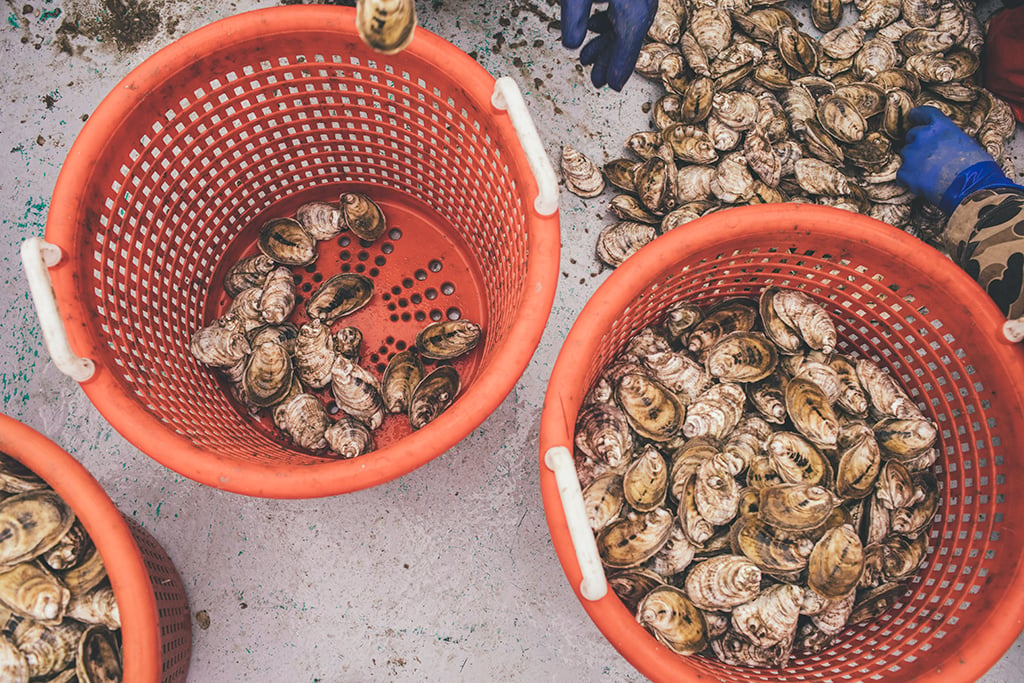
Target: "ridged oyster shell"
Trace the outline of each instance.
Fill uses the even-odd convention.
[[[260,251],[266,256],[276,263],[289,266],[302,266],[313,262],[317,258],[316,241],[297,220],[290,218],[275,218],[264,224],[259,233],[258,244]]]
[[[637,619],[646,628],[663,644],[674,652],[681,655],[690,655],[702,651],[706,645],[706,634],[704,621],[700,612],[680,589],[665,585],[654,588],[641,600],[637,607]]]
[[[754,599],[761,591],[761,572],[755,564],[745,557],[737,555],[726,554],[716,556],[694,564],[687,575],[685,583],[686,594],[697,608],[708,611],[727,610]]]
[[[561,158],[561,166],[567,189],[579,196],[584,198],[595,197],[604,191],[605,183],[604,178],[599,167],[583,154],[569,144],[563,146]]]

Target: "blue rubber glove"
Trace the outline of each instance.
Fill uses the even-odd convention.
[[[561,0],[562,43],[566,48],[575,49],[583,43],[588,30],[598,33],[581,51],[580,60],[583,65],[592,65],[591,80],[596,88],[606,85],[619,92],[633,72],[645,36],[653,21],[657,8],[657,0],[608,0],[608,9],[590,16],[594,0]]]
[[[908,119],[912,127],[907,131],[902,152],[903,162],[896,177],[914,193],[923,195],[947,214],[951,214],[963,199],[977,190],[996,187],[1015,187],[989,153],[936,107],[922,106],[910,110]]]

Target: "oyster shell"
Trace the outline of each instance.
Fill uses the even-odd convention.
[[[723,157],[718,166],[710,184],[711,193],[721,201],[727,203],[737,203],[749,200],[754,194],[756,186],[745,156],[739,152],[734,152]]]
[[[710,375],[724,382],[739,382],[743,383],[756,382],[764,379],[774,371],[777,363],[777,354],[775,345],[762,334],[754,332],[733,332],[720,337],[708,350],[705,356],[705,364]]]
[[[669,488],[669,470],[662,455],[655,447],[647,445],[630,464],[622,476],[621,484],[623,499],[634,509],[640,512],[648,512],[663,505]]]
[[[323,434],[331,451],[346,459],[355,457],[374,450],[374,443],[371,432],[364,423],[357,419],[348,415],[343,414],[330,425]]]
[[[803,535],[778,529],[755,517],[745,516],[738,518],[731,528],[731,539],[733,551],[744,555],[766,573],[775,574],[799,571],[805,567],[815,544],[812,540]]]
[[[368,304],[373,295],[373,281],[362,275],[354,273],[342,273],[326,279],[306,302],[306,312],[310,319],[318,319],[328,325],[362,308]]]
[[[69,569],[75,566],[85,558],[86,554],[92,547],[92,542],[80,521],[76,519],[75,523],[69,529],[51,548],[38,556],[48,568],[59,570]]]
[[[882,467],[877,484],[876,496],[879,502],[886,508],[891,511],[908,506],[916,502],[921,494],[917,493],[909,472],[899,462],[892,460],[887,460]]]
[[[837,340],[836,328],[831,318],[822,306],[799,290],[784,289],[775,292],[772,298],[773,310],[785,324],[795,331],[808,346],[827,355],[834,351]],[[798,166],[805,161],[810,162],[814,160],[800,160]]]
[[[331,369],[337,356],[335,349],[335,340],[331,335],[330,328],[318,319],[314,318],[300,327],[295,344],[294,363],[295,372],[301,381],[312,388],[321,388],[330,383],[331,375]]]
[[[700,6],[691,12],[690,19],[686,32],[692,35],[708,59],[714,59],[720,52],[728,47],[732,40],[732,22],[730,16],[725,12],[714,7]]]
[[[684,124],[695,124],[703,121],[712,113],[713,98],[715,93],[714,82],[711,78],[703,76],[697,76],[682,93],[679,108],[678,121]]]
[[[844,195],[850,193],[850,187],[846,175],[836,167],[818,159],[810,158],[802,158],[795,162],[795,175],[800,187],[807,192],[814,195]]]
[[[482,333],[480,326],[468,320],[448,320],[431,324],[420,330],[416,337],[415,345],[422,357],[438,360],[451,360],[462,356],[474,349],[480,340]]]
[[[113,630],[121,628],[120,614],[115,595],[112,588],[108,586],[100,586],[84,593],[73,593],[66,609],[65,616],[86,624],[101,624]]]
[[[875,424],[873,429],[879,446],[888,455],[901,461],[912,457],[932,447],[935,443],[938,436],[938,431],[935,423],[928,419],[920,417],[902,419],[896,418],[886,418]]]
[[[621,221],[607,226],[603,228],[598,238],[597,249],[597,255],[601,261],[610,266],[618,268],[627,258],[657,237],[657,232],[653,225],[631,221]]]
[[[346,326],[337,330],[334,335],[336,352],[354,361],[358,361],[363,341],[363,334],[358,328],[351,326]]]
[[[18,647],[5,636],[0,634],[0,679],[14,683],[29,683],[29,667],[25,657]]]
[[[280,401],[292,387],[293,369],[290,355],[284,346],[276,342],[268,341],[253,349],[246,364],[242,382],[243,390],[246,402],[255,407],[269,407]]]
[[[226,293],[231,297],[235,297],[243,291],[250,288],[262,288],[268,274],[277,267],[273,260],[261,252],[242,259],[229,268],[224,277],[223,284]]]
[[[863,548],[859,537],[851,525],[842,525],[828,530],[817,543],[808,560],[808,585],[819,593],[833,599],[837,599],[847,595],[857,587],[864,567]]]
[[[767,648],[781,643],[792,642],[795,635],[800,608],[803,598],[803,589],[796,585],[784,584],[777,584],[767,588],[751,601],[737,606],[733,609],[732,624],[737,633],[745,637],[757,648]]]
[[[677,654],[686,655],[696,654],[706,647],[706,628],[702,614],[682,591],[674,586],[664,585],[653,588],[637,605],[637,620],[657,638],[657,640]]]
[[[338,407],[345,413],[363,422],[372,430],[377,429],[383,422],[385,410],[377,379],[366,369],[343,356],[337,356],[331,371],[331,390]],[[424,423],[414,425],[414,428],[422,427]]]
[[[409,417],[413,429],[420,429],[435,419],[452,405],[457,397],[461,386],[461,379],[456,369],[452,366],[443,365],[436,368],[424,377],[417,386],[409,403]]]
[[[673,527],[668,540],[665,544],[645,565],[663,577],[670,577],[680,573],[690,565],[694,558],[698,547],[692,544],[680,524],[676,523]]]
[[[638,566],[652,557],[668,541],[674,522],[673,514],[664,508],[658,508],[644,513],[630,513],[604,527],[597,535],[597,545],[602,560],[606,566],[616,568],[626,568]]]
[[[292,440],[301,448],[315,451],[327,448],[328,444],[324,437],[325,432],[330,423],[327,413],[323,405],[316,396],[306,393],[301,393],[280,404],[275,408],[275,422],[291,436]]]
[[[280,267],[274,270],[268,275],[262,290],[259,307],[262,319],[272,325],[278,325],[284,322],[294,308],[296,300],[296,288],[290,268]]]
[[[718,155],[714,141],[709,132],[690,124],[681,123],[671,125],[662,131],[662,138],[671,148],[676,159],[693,164],[710,164],[718,160]]]
[[[123,674],[119,649],[114,633],[102,625],[89,626],[79,642],[76,664],[76,672],[80,683],[115,683],[122,680]]]
[[[922,413],[893,377],[873,362],[867,359],[859,359],[855,365],[857,376],[874,410],[880,415],[901,418],[923,417]]]
[[[604,191],[605,183],[604,178],[599,167],[582,153],[570,145],[567,144],[563,146],[561,158],[561,167],[567,189],[579,196],[584,198],[595,197]]]
[[[641,203],[639,199],[633,195],[627,194],[620,194],[613,197],[609,202],[609,206],[613,212],[620,218],[625,221],[634,221],[654,225],[661,222],[661,218],[647,210]]]
[[[16,614],[29,618],[46,625],[55,625],[62,620],[72,593],[51,573],[35,562],[22,562],[11,567],[0,569],[0,602]]]
[[[797,484],[804,483],[814,485],[821,483],[828,484],[831,473],[829,462],[815,446],[801,435],[791,432],[777,431],[765,443],[765,451],[773,466],[784,482]]]
[[[208,326],[199,329],[191,336],[189,349],[192,355],[200,362],[207,366],[227,368],[242,360],[251,352],[251,348],[244,335],[244,329],[235,317],[230,315],[215,320]]]
[[[0,501],[0,568],[34,559],[54,547],[71,528],[76,519],[75,514],[62,498],[50,489],[38,489],[8,497]]]
[[[686,339],[687,348],[693,353],[700,355],[712,346],[719,338],[731,332],[742,331],[750,331],[754,326],[757,315],[757,308],[751,301],[744,299],[729,299],[709,309],[704,319],[695,326]]]
[[[838,94],[825,97],[817,107],[817,120],[828,133],[841,142],[854,143],[864,138],[867,131],[868,125],[866,120],[857,107],[846,98]]]
[[[414,391],[426,373],[418,354],[414,349],[407,349],[397,353],[390,359],[381,379],[381,394],[386,408],[389,413],[403,413],[407,411]]]
[[[858,430],[842,430],[839,437],[840,453],[836,476],[836,491],[841,497],[857,499],[870,495],[874,488],[881,466],[881,452],[871,430],[865,426]],[[855,437],[852,432],[857,432]]]
[[[663,578],[658,572],[643,568],[632,568],[608,574],[607,579],[609,585],[630,611],[635,614],[640,601],[652,590],[658,586],[666,584]]]
[[[698,467],[694,479],[694,502],[700,515],[713,525],[719,526],[729,523],[737,514],[742,489],[724,462],[717,458],[703,461]]]
[[[622,475],[614,472],[606,472],[596,478],[582,490],[584,505],[592,531],[599,531],[617,518],[625,503]]]
[[[314,239],[322,241],[332,239],[340,234],[345,228],[342,217],[342,213],[338,205],[320,201],[306,202],[296,209],[295,219],[300,222],[305,229]]]
[[[61,583],[73,594],[79,594],[84,593],[96,587],[108,577],[101,557],[94,545],[90,545],[89,549],[78,563],[69,569],[56,571],[54,573]]]
[[[736,426],[742,416],[746,398],[745,393],[740,385],[735,383],[726,382],[714,385],[701,394],[688,409],[682,427],[683,435],[688,438],[705,437],[716,440],[721,440]]]
[[[816,41],[810,35],[790,26],[780,26],[777,35],[777,46],[783,61],[794,70],[802,74],[810,74],[816,71],[818,63],[818,49]]]
[[[825,522],[839,503],[839,499],[827,489],[817,485],[802,483],[784,483],[761,488],[759,492],[758,513],[765,522],[777,528],[795,531],[815,528]]]
[[[843,16],[843,3],[839,0],[811,0],[810,7],[811,20],[815,27],[824,32],[831,30],[838,26]]]
[[[761,570],[746,557],[740,555],[724,554],[704,560],[693,565],[685,580],[686,594],[697,608],[708,611],[728,610],[754,599],[761,592]]]
[[[677,302],[669,307],[665,313],[665,328],[672,339],[678,340],[698,323],[702,318],[703,314],[698,306],[685,302]]]
[[[72,620],[66,620],[58,624],[44,625],[27,619],[22,621],[15,627],[11,636],[14,643],[22,653],[31,678],[42,678],[52,676],[74,665],[80,640],[87,626]],[[11,679],[4,677],[5,682]]]
[[[667,387],[647,375],[632,373],[623,376],[615,387],[615,400],[622,410],[631,427],[640,435],[654,441],[667,441],[679,431],[686,414],[686,409],[678,398]]]
[[[339,204],[344,225],[359,238],[366,241],[374,241],[386,232],[387,228],[386,218],[378,205],[366,195],[356,192],[347,192],[341,194],[339,198]]]
[[[819,46],[826,55],[835,59],[848,59],[853,57],[863,46],[865,35],[864,29],[854,23],[846,26],[839,26],[824,33],[819,40]]]
[[[839,430],[838,419],[825,394],[817,384],[803,377],[795,377],[787,383],[785,396],[787,412],[793,424],[800,433],[814,444],[823,447],[836,447]]]
[[[721,661],[728,665],[735,666],[770,668],[782,668],[789,659],[792,648],[792,642],[781,642],[768,648],[759,648],[732,629],[710,643],[713,652]]]
[[[696,473],[686,473],[684,469],[676,476],[672,477],[672,483],[671,487],[674,494],[678,491],[677,497],[679,501],[677,512],[679,522],[688,539],[695,545],[701,546],[714,535],[714,528],[711,523],[702,516],[697,508],[695,499]]]
[[[891,530],[895,533],[910,537],[915,537],[923,531],[931,522],[939,508],[939,497],[937,480],[931,472],[923,471],[912,474],[911,478],[915,488],[914,498],[919,499],[910,506],[897,509],[891,514]]]
[[[634,192],[634,170],[639,164],[631,159],[619,158],[608,162],[603,167],[604,175],[611,184],[620,189],[629,192]]]
[[[633,454],[633,444],[632,433],[625,415],[619,406],[609,403],[596,403],[587,406],[578,414],[574,442],[577,448],[590,459],[606,463],[614,467],[627,463]]]
[[[297,220],[290,218],[274,218],[264,224],[259,233],[258,244],[260,251],[266,256],[278,264],[290,266],[302,266],[310,264],[317,258],[316,241]]]

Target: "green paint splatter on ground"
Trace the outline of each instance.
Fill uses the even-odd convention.
[[[21,28],[17,17],[14,13],[10,13],[7,19],[8,23],[14,28]]]
[[[162,501],[156,506],[155,512],[155,516],[159,518],[161,508],[162,506]]]

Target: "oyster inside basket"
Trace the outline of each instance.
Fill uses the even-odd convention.
[[[404,52],[389,56],[370,52],[358,37],[351,8],[296,6],[246,12],[191,33],[150,58],[107,97],[90,119],[63,168],[47,223],[46,240],[60,249],[62,259],[48,271],[73,352],[96,363],[96,374],[81,386],[110,423],[148,455],[200,482],[252,496],[303,497],[341,493],[391,480],[443,453],[481,423],[508,393],[532,356],[551,308],[558,266],[557,189],[547,160],[514,82],[494,78],[454,46],[422,29]],[[482,340],[471,356],[456,361],[463,389],[454,406],[415,432],[396,420],[383,428],[376,451],[352,460],[331,460],[298,448],[263,416],[255,418],[230,397],[218,377],[193,359],[188,348],[193,333],[223,313],[229,302],[222,281],[229,266],[256,250],[259,227],[312,201],[337,202],[340,193],[356,191],[374,198],[387,215],[389,229],[375,240],[359,240],[349,232],[320,243],[316,261],[293,270],[303,300],[322,282],[339,273],[361,274],[374,282],[369,303],[335,326],[358,325],[365,338],[361,363],[377,372],[431,320],[469,319],[483,326]]]
[[[620,265],[587,304],[567,338],[552,374],[541,427],[541,482],[550,531],[566,575],[593,620],[615,646],[637,669],[656,681],[700,674],[737,680],[763,680],[767,670],[730,666],[703,655],[679,656],[652,637],[607,585],[584,512],[571,501],[579,491],[572,451],[577,416],[597,376],[642,328],[662,322],[669,307],[686,300],[705,308],[729,299],[756,299],[766,287],[799,290],[824,307],[837,323],[836,351],[872,361],[900,380],[917,408],[938,425],[939,459],[932,469],[939,490],[940,510],[928,531],[924,562],[879,618],[845,628],[832,646],[816,655],[797,655],[782,669],[771,669],[772,680],[822,680],[848,676],[860,680],[975,680],[1003,654],[1020,632],[1021,548],[1008,521],[1023,512],[1007,490],[1021,475],[1015,452],[1022,437],[1018,420],[1023,399],[1016,379],[1024,368],[1020,350],[1001,337],[1002,315],[967,275],[917,240],[869,218],[825,207],[781,205],[732,209],[700,219],[683,231],[667,234]]]

